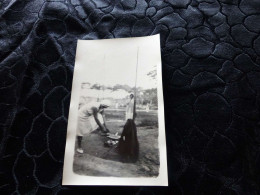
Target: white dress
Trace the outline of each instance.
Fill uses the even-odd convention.
[[[125,120],[127,121],[129,119],[133,119],[134,109],[134,98],[130,100],[126,108],[126,115]]]
[[[94,118],[93,113],[93,108],[97,108],[100,106],[94,103],[84,104],[79,110],[78,115],[77,132],[77,134],[78,136],[82,136],[86,134],[88,134],[95,130],[99,127]],[[98,112],[97,116],[101,124],[104,124],[103,118],[101,114],[99,113]]]

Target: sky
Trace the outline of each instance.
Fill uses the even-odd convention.
[[[126,84],[132,87],[136,86],[135,85],[136,74],[137,76],[137,87],[141,87],[144,89],[156,88],[156,80],[147,75],[151,71],[156,70],[158,62],[158,54],[154,50],[154,45],[151,38],[150,42],[145,39],[137,39],[133,40],[125,39],[108,39],[110,40],[94,41],[82,41],[78,42],[78,45],[76,57],[76,65],[78,65],[74,67],[81,69],[82,74],[81,77],[82,82],[88,82],[92,84],[96,83],[100,84],[113,86],[117,84],[121,84],[122,85]],[[136,72],[136,66],[137,68],[137,75]],[[136,59],[138,54],[138,60]]]

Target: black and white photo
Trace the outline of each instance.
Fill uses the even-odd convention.
[[[168,185],[167,178],[167,166],[164,121],[164,116],[160,51],[160,42],[159,35],[149,36],[149,37],[96,40],[79,40],[77,46],[69,115],[67,137],[65,154],[63,176],[63,185],[154,185],[163,186]]]

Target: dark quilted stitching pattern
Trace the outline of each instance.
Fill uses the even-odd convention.
[[[82,192],[97,193],[103,190],[109,192],[157,194],[169,193],[182,194],[257,194],[260,186],[260,133],[260,113],[260,0],[254,0],[123,0],[119,1],[95,0],[2,0],[0,4],[0,106],[1,113],[0,122],[1,155],[0,174],[0,189],[2,193],[35,194],[66,193],[70,194]],[[61,187],[61,180],[67,121],[76,45],[76,39],[94,39],[151,35],[157,33],[161,34],[166,123],[170,188],[151,188],[135,187],[129,188]]]

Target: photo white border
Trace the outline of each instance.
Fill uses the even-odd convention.
[[[76,56],[72,86],[71,99],[68,120],[67,135],[65,152],[63,172],[62,185],[81,185],[124,186],[168,186],[167,160],[166,151],[165,129],[164,114],[163,87],[162,89],[162,67],[161,63],[160,40],[160,35],[151,35],[153,36],[130,38],[109,39],[99,40],[78,40],[77,43]],[[73,170],[74,153],[76,133],[77,120],[79,99],[82,79],[81,76],[84,66],[84,65],[79,59],[84,52],[82,54],[82,46],[89,42],[103,42],[107,44],[110,42],[116,41],[118,40],[122,42],[127,41],[141,41],[144,39],[148,41],[153,41],[154,48],[150,48],[159,56],[156,56],[157,63],[157,83],[158,105],[158,132],[158,144],[160,161],[159,170],[159,175],[156,177],[113,177],[91,176],[79,175],[74,173]]]

